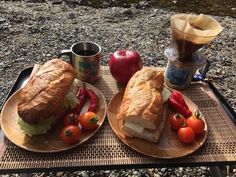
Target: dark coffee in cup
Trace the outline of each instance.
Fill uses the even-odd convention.
[[[79,50],[81,51],[76,51],[74,52],[78,55],[85,56],[89,56],[97,54],[96,53],[96,51],[90,50]]]

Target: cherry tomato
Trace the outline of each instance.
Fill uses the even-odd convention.
[[[68,113],[64,118],[64,126],[71,125],[76,125],[76,127],[79,123],[79,115],[78,115],[74,113]]]
[[[190,127],[181,127],[178,131],[178,136],[179,140],[183,143],[192,143],[194,141],[195,135],[194,130]]]
[[[61,132],[60,135],[61,141],[62,139],[65,143],[69,144],[73,144],[79,141],[81,133],[80,129],[78,129],[80,128],[74,125],[69,125],[65,127],[64,127]]]
[[[186,122],[187,126],[191,127],[194,131],[196,135],[200,134],[204,132],[205,124],[205,122],[199,117],[192,115],[194,116],[189,117]]]
[[[183,127],[185,123],[185,119],[181,114],[177,113],[173,115],[172,115],[169,120],[170,124],[172,129],[177,130],[182,127]]]
[[[87,112],[83,113],[80,117],[80,123],[83,128],[87,130],[91,130],[97,127],[98,125],[97,123],[99,119],[98,119],[97,115],[93,112]]]

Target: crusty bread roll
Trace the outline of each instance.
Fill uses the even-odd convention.
[[[123,120],[122,127],[122,131],[123,129],[125,135],[129,137],[136,137],[140,138],[145,139],[152,142],[157,142],[164,127],[165,121],[165,110],[163,105],[162,92],[164,85],[164,77],[163,72],[158,71],[152,68],[144,68],[139,71],[135,73],[128,83],[126,87],[120,109],[118,114],[118,118]]]
[[[37,69],[37,71],[32,75],[27,83],[20,91],[20,95],[18,105],[18,113],[21,118],[26,122],[30,124],[36,124],[42,120],[46,119],[60,112],[62,103],[74,80],[76,76],[76,72],[70,64],[60,59],[53,59],[48,61]]]

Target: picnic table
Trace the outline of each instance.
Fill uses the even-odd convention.
[[[206,140],[202,146],[194,152],[183,157],[166,159],[150,157],[134,150],[123,143],[115,134],[109,124],[107,118],[98,132],[94,136],[84,143],[72,149],[66,151],[53,153],[39,153],[28,151],[18,147],[5,137],[2,131],[0,133],[0,173],[21,173],[44,172],[87,170],[112,169],[137,168],[181,167],[190,166],[208,166],[212,167],[217,166],[236,165],[236,137],[235,114],[231,107],[230,107],[211,82],[203,82],[199,81],[192,84],[181,92],[192,100],[199,108],[204,115],[208,126],[208,134]],[[105,96],[107,103],[111,100],[112,96],[119,91],[119,87],[111,75],[107,66],[102,66],[102,75],[99,81],[94,84]],[[9,92],[8,98],[17,90],[21,87],[23,83],[30,75],[32,68],[25,68],[19,75],[17,80],[12,88]]]

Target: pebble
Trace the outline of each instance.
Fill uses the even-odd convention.
[[[82,177],[89,177],[89,176],[86,171],[83,171],[82,173]]]
[[[105,173],[105,174],[109,174],[110,172],[110,170],[106,170]]]
[[[140,173],[138,171],[134,171],[133,174],[134,175],[138,175]]]
[[[158,60],[157,63],[162,66],[165,65],[166,61],[164,60]]]
[[[58,177],[62,176],[64,173],[62,172],[57,172],[56,175]]]
[[[6,19],[0,17],[0,23],[2,23],[6,22]]]
[[[11,54],[11,51],[9,50],[8,49],[5,53],[6,56]]]
[[[162,177],[158,174],[154,174],[153,177]]]
[[[49,0],[46,2],[53,4],[62,4],[63,2],[63,0]]]
[[[26,0],[26,2],[31,3],[42,3],[46,1],[44,0]]]
[[[164,173],[165,173],[166,169],[167,168],[161,168],[161,172]]]
[[[70,19],[75,19],[76,18],[75,14],[71,12],[70,14],[69,12],[67,18]]]

